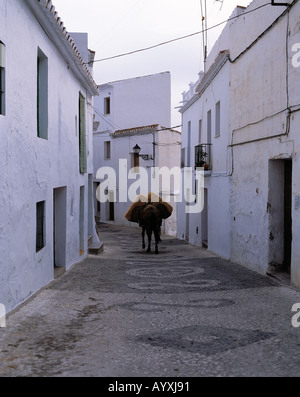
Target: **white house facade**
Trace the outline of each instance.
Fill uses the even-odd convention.
[[[149,125],[158,124],[169,127],[171,122],[171,110],[170,106],[171,96],[171,77],[170,72],[163,72],[161,73],[116,81],[99,85],[100,94],[95,100],[94,104],[95,112],[95,121],[100,123],[97,132],[112,131]]]
[[[262,273],[272,273],[277,270],[287,272],[293,285],[300,287],[300,257],[299,242],[300,230],[299,226],[300,218],[299,196],[300,188],[299,161],[300,129],[300,89],[300,67],[294,64],[293,59],[298,54],[293,50],[296,43],[300,43],[299,21],[300,9],[300,1],[290,1],[290,7],[269,5],[249,14],[245,20],[239,18],[232,26],[232,34],[237,38],[230,49],[232,66],[230,115],[232,136],[232,161],[233,167],[231,197],[231,238],[232,242],[231,257],[234,261],[240,262]],[[254,0],[246,10],[250,11],[264,4],[262,0]]]
[[[95,212],[103,222],[113,222],[117,224],[136,226],[136,224],[130,224],[124,216],[131,202],[128,191],[141,192],[138,188],[134,189],[140,179],[148,182],[146,189],[151,190],[151,167],[170,167],[179,166],[180,152],[180,133],[170,128],[171,118],[171,103],[170,72],[165,72],[157,74],[108,83],[99,86],[100,94],[95,100],[94,143],[94,191],[99,190],[99,183],[102,181],[103,191],[101,201],[95,204]],[[113,193],[110,187],[104,188],[106,178],[103,173],[101,180],[97,177],[98,169],[112,168],[115,172],[117,183]],[[168,234],[176,234],[176,210],[172,217],[165,221],[163,231]],[[120,188],[120,173],[122,177],[122,181],[126,180],[126,188]],[[134,148],[136,144],[140,149],[140,155],[134,154]],[[174,192],[172,187],[170,200],[174,205]],[[135,166],[135,172],[130,176],[135,179],[130,179],[129,172]],[[146,174],[140,174],[143,170]]]
[[[173,206],[174,210],[170,218],[163,221],[162,228],[162,232],[166,234],[175,236],[177,223],[176,216],[176,205],[175,200],[177,193],[175,186],[174,180],[171,174],[173,166],[179,168],[180,150],[180,139],[181,135],[178,131],[166,128],[156,124],[154,125],[116,131],[112,135],[112,144],[117,182],[116,191],[114,202],[109,201],[105,204],[103,212],[103,217],[118,224],[130,226],[137,226],[137,224],[128,222],[124,216],[131,203],[139,193],[143,194],[147,196],[148,192],[152,191],[160,195]],[[135,153],[135,147],[138,147],[139,153]],[[124,182],[127,176],[126,184]]]
[[[0,69],[1,73],[0,150],[0,167],[2,171],[0,183],[0,300],[8,312],[55,278],[55,269],[59,267],[67,269],[88,253],[88,238],[97,240],[94,223],[92,186],[93,176],[93,140],[93,96],[98,94],[98,89],[93,79],[90,68],[86,66],[73,40],[66,30],[50,0],[2,0],[0,6]]]
[[[181,164],[182,168],[191,167],[194,173],[197,167],[203,167],[204,177],[204,206],[201,212],[193,213],[185,213],[185,202],[178,206],[178,237],[186,240],[195,245],[208,247],[212,251],[225,258],[230,258],[229,226],[230,222],[229,213],[224,209],[229,207],[230,185],[230,164],[228,155],[229,133],[229,107],[228,87],[230,76],[229,54],[225,51],[220,53],[205,75],[200,75],[199,81],[193,86],[194,93],[189,100],[185,99],[188,93],[183,94],[184,105],[181,110],[183,130],[182,143],[182,157]],[[196,194],[194,182],[192,194]],[[201,153],[205,155],[201,160]]]
[[[197,222],[207,218],[207,248],[217,254],[231,259],[263,274],[284,271],[290,278],[290,283],[300,288],[299,227],[299,175],[297,171],[299,164],[299,111],[300,97],[299,84],[300,78],[299,57],[300,39],[299,24],[300,2],[291,0],[289,6],[278,6],[255,0],[245,9],[238,8],[235,12],[242,16],[228,22],[222,34],[209,55],[207,71],[195,88],[193,95],[183,94],[187,101],[181,109],[183,122],[183,148],[190,146],[191,151],[199,137],[199,127],[192,128],[189,139],[189,126],[197,123],[197,119],[203,118],[202,111],[211,108],[220,101],[220,107],[211,118],[211,131],[217,130],[218,111],[220,115],[220,135],[212,137],[210,171],[205,171],[205,205],[201,215],[189,221],[189,229],[185,226],[179,230],[178,237],[185,238],[187,234],[190,241],[198,245],[205,241],[205,231],[198,239],[194,229],[203,232]],[[228,59],[221,68],[215,68],[222,55]],[[178,216],[184,220],[186,216],[181,209]],[[210,81],[213,69],[218,71]],[[202,91],[207,80],[210,84]]]
[[[182,170],[190,166],[193,170],[193,192],[185,192],[187,197],[191,194],[196,195],[195,175],[197,167],[203,167],[204,179],[203,188],[203,196],[197,199],[202,200],[201,211],[187,214],[185,202],[177,205],[178,228],[177,235],[179,239],[184,239],[197,246],[204,247],[224,258],[229,259],[231,254],[230,227],[230,216],[229,212],[230,200],[230,177],[232,172],[230,142],[230,87],[231,69],[229,48],[231,40],[230,31],[232,22],[228,22],[219,38],[205,61],[205,72],[200,72],[196,83],[190,83],[188,91],[182,94],[182,106],[180,110],[182,117],[182,131],[181,164]],[[243,13],[244,7],[237,6],[232,14],[230,19]]]

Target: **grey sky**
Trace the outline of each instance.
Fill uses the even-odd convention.
[[[87,32],[89,36],[89,48],[96,52],[96,60],[136,50],[197,32],[202,30],[201,12],[201,0],[195,0],[53,0],[54,5],[68,32]],[[123,79],[170,71],[172,82],[172,126],[180,124],[181,120],[177,109],[173,109],[181,102],[181,93],[188,88],[189,83],[196,80],[199,71],[203,69],[203,59],[202,34],[174,42],[151,50],[106,61],[94,63],[94,77],[97,84]],[[224,0],[223,4],[216,0],[207,0],[207,23],[210,27],[226,20],[232,13],[236,5],[246,6],[252,1],[248,0]],[[208,31],[208,51],[210,49],[226,24]],[[202,1],[204,7],[205,0]]]

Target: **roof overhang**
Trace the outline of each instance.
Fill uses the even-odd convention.
[[[139,135],[143,135],[157,132],[157,130],[159,126],[158,124],[153,124],[155,125],[144,126],[136,127],[128,129],[120,130],[118,130],[111,134],[112,137],[115,138],[119,138],[123,137]]]
[[[97,86],[88,67],[83,60],[71,36],[67,31],[57,12],[56,12],[51,0],[25,0],[25,1],[43,29],[49,38],[57,48],[68,65],[68,66],[83,86],[87,88],[88,92],[91,96],[99,95],[99,91]]]
[[[211,83],[222,68],[226,62],[230,59],[230,56],[229,51],[225,50],[219,53],[214,62],[202,79],[199,83],[195,91],[197,91],[196,92],[192,98],[185,104],[181,107],[179,111],[180,113],[184,113],[189,107],[199,99]]]

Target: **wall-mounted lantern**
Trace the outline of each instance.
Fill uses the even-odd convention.
[[[133,153],[137,156],[141,157],[144,160],[153,160],[153,155],[147,154],[140,154],[141,149],[137,143],[133,148]]]

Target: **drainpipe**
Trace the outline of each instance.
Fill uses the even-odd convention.
[[[152,142],[153,146],[153,173],[152,177],[155,178],[155,164],[156,148],[155,150],[156,142],[155,135],[157,131],[153,132],[151,132],[153,137],[153,144]]]

